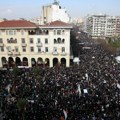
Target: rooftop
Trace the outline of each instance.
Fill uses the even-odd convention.
[[[37,25],[29,21],[25,20],[6,20],[2,22],[0,22],[0,28],[36,28],[37,26]]]
[[[51,22],[41,26],[39,27],[71,27],[73,26],[69,24],[58,20]]]

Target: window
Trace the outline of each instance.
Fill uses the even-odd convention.
[[[17,39],[15,38],[16,39],[11,38],[9,39],[7,39],[7,43],[17,43]]]
[[[16,31],[14,29],[13,34],[16,35]]]
[[[3,41],[1,37],[0,39],[0,43],[3,43]]]
[[[9,35],[13,35],[13,31],[11,29],[9,32]]]
[[[15,52],[16,52],[20,51],[18,50],[18,46],[15,46]]]
[[[22,43],[25,43],[25,38],[23,38],[21,39]]]
[[[24,31],[22,29],[21,31],[21,35],[24,35]]]
[[[30,42],[32,45],[33,41],[33,38],[30,38]]]
[[[22,47],[22,51],[25,52],[26,52],[26,47]]]
[[[48,47],[45,47],[45,52],[48,52]]]
[[[58,43],[61,43],[61,38],[59,38],[57,39]]]
[[[54,44],[58,43],[57,42],[56,38],[55,40],[54,38]]]
[[[62,35],[66,34],[65,33],[65,30],[62,30]]]
[[[4,47],[2,45],[0,48],[0,52],[4,52]]]
[[[8,46],[7,49],[8,52],[11,52],[11,46]]]
[[[33,52],[34,52],[34,47],[30,47],[30,51]]]
[[[45,44],[48,44],[48,40],[49,39],[45,38]]]
[[[16,30],[8,30],[7,32],[6,30],[6,35],[16,35]]]
[[[56,30],[54,30],[54,35],[56,35]]]
[[[53,52],[57,52],[57,47],[54,47],[53,50]]]
[[[15,35],[16,33],[17,32],[13,30],[9,30],[9,35]]]
[[[41,52],[41,48],[39,46],[38,48],[38,52]]]
[[[37,41],[39,43],[41,43],[40,38],[38,38]]]
[[[62,53],[66,52],[65,51],[65,47],[62,47]]]
[[[57,35],[61,35],[61,30],[57,30]]]
[[[6,31],[6,35],[8,35],[8,31]]]

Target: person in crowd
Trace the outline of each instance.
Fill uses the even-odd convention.
[[[80,65],[74,65],[68,68],[61,65],[52,67],[52,68],[47,67],[43,68],[42,67],[22,69],[17,69],[12,71],[8,70],[4,71],[0,70],[0,115],[1,119],[6,120],[120,120],[120,87],[119,89],[120,81],[120,64],[115,61],[114,55],[110,54],[109,52],[104,50],[101,45],[95,42],[91,41],[87,41],[91,49],[82,49],[80,52]]]

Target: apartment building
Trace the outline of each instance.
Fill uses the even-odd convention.
[[[50,67],[52,67],[59,63],[59,64],[63,64],[67,67],[71,66],[70,65],[70,30],[72,27],[72,26],[68,24],[61,21],[56,21],[43,25],[39,26],[31,22],[24,20],[5,20],[7,21],[0,22],[0,67],[4,67],[4,66],[8,67],[19,66],[28,66],[30,67],[35,66],[46,65]]]
[[[117,16],[116,19],[116,35],[119,36],[120,36],[120,16]]]
[[[88,35],[90,35],[94,38],[99,38],[112,37],[118,33],[119,33],[119,22],[120,18],[118,18],[114,16],[110,16],[102,14],[98,15],[90,15],[86,17],[86,24],[85,26],[86,30],[84,30],[90,34]]]

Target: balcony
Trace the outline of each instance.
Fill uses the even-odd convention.
[[[20,54],[20,52],[15,52],[17,51],[12,52],[11,51],[7,52],[8,56],[15,57],[19,56]]]
[[[26,43],[22,43],[21,46],[26,47],[28,45]]]
[[[15,52],[13,53],[15,56],[19,56],[20,54],[20,52]]]
[[[0,47],[4,46],[4,44],[2,43],[0,43]]]
[[[61,55],[64,56],[66,55],[66,52],[62,52]]]
[[[14,54],[10,51],[8,51],[7,54],[11,56]]]
[[[54,55],[58,55],[58,52],[53,51],[55,52],[51,53]]]
[[[42,43],[36,43],[37,48],[38,47],[42,47]]]

